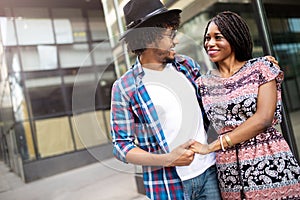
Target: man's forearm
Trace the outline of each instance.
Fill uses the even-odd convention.
[[[167,166],[168,161],[167,157],[168,158],[167,154],[156,154],[147,152],[143,150],[138,147],[132,149],[127,153],[126,158],[127,162],[138,165],[149,166]]]
[[[191,140],[190,140],[177,147],[172,151],[169,153],[164,154],[160,154],[150,153],[143,150],[138,147],[132,149],[127,153],[126,158],[127,162],[134,164],[142,165],[147,166],[163,166],[167,167],[174,166],[186,166],[190,164],[193,161],[194,157],[194,152],[190,150],[189,151],[190,144],[191,145],[195,142]]]

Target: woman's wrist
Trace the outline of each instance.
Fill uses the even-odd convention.
[[[221,149],[221,144],[220,146],[219,140],[217,140],[209,144],[208,145],[208,153],[214,152],[220,149]]]
[[[213,149],[215,149],[213,145],[211,144],[209,145],[208,146],[208,153],[214,152],[215,150]]]

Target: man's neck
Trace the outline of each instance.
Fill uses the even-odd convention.
[[[165,67],[165,64],[158,64],[152,63],[148,63],[146,64],[142,64],[142,67],[145,68],[158,71],[163,71]]]
[[[165,67],[166,65],[165,63],[161,63],[157,61],[152,59],[154,57],[145,56],[141,55],[140,57],[139,55],[139,60],[142,66],[143,67],[149,69],[158,71],[162,71]]]

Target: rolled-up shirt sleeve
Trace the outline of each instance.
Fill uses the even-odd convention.
[[[113,153],[115,157],[123,162],[127,163],[126,158],[126,154],[132,149],[136,147],[135,142],[134,144],[135,139],[135,135],[134,130],[135,126],[133,114],[130,105],[130,97],[126,93],[120,81],[116,81],[113,85],[112,89],[111,104],[111,111],[110,115],[111,119],[111,134],[113,146]]]

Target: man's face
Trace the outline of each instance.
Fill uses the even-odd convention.
[[[152,48],[153,48],[154,56],[157,58],[155,59],[161,63],[168,63],[172,62],[175,58],[175,53],[176,55],[175,47],[177,43],[178,45],[178,39],[176,38],[176,34],[177,30],[168,29],[164,29],[166,30],[162,33],[162,38],[157,40]]]

